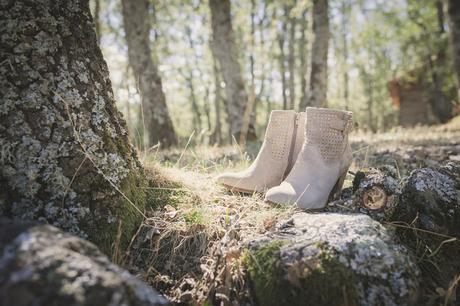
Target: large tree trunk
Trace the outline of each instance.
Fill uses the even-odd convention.
[[[2,41],[0,52],[0,89],[3,97],[0,106],[0,214],[15,219],[41,220],[95,242],[104,251],[108,253],[116,241],[125,247],[142,218],[146,200],[145,188],[147,183],[143,170],[129,142],[126,125],[115,105],[108,69],[98,46],[88,2],[83,0],[63,0],[59,1],[38,0],[28,1],[0,2],[0,34]]]
[[[449,29],[453,54],[454,64],[454,70],[457,82],[458,99],[460,102],[460,2],[457,0],[446,0],[447,6],[447,15],[449,23]]]
[[[162,84],[156,64],[153,62],[149,36],[150,31],[149,12],[149,0],[122,0],[123,15],[123,19],[128,47],[128,51],[129,63],[133,70],[135,79],[138,83],[141,96],[141,103],[143,110],[149,143],[150,146],[160,143],[164,147],[168,147],[177,143],[177,141],[166,103],[165,95],[162,88]]]
[[[238,62],[238,54],[237,47],[235,42],[231,19],[231,5],[229,0],[209,0],[209,5],[211,12],[213,38],[212,41],[212,52],[219,63],[223,79],[225,83],[226,101],[226,107],[231,133],[235,139],[239,140],[243,125],[243,117],[248,99],[240,66]]]
[[[307,106],[324,107],[327,105],[326,97],[327,91],[327,62],[328,50],[329,34],[328,0],[313,0],[313,31],[314,35],[312,47],[311,60],[310,89],[308,102]]]

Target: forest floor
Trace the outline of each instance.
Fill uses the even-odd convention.
[[[292,207],[274,207],[263,202],[263,194],[244,195],[229,192],[215,183],[215,177],[224,171],[243,169],[249,165],[256,154],[260,144],[250,144],[245,151],[236,146],[220,147],[194,147],[157,152],[144,156],[144,165],[160,168],[164,175],[174,181],[180,182],[180,187],[171,188],[172,200],[164,204],[163,209],[150,213],[149,217],[141,226],[133,239],[129,254],[122,263],[146,280],[166,296],[174,301],[186,304],[202,304],[211,297],[224,302],[235,299],[251,301],[245,284],[244,271],[238,261],[245,240],[256,233],[262,233],[274,227],[277,221],[288,217],[297,210]],[[396,129],[388,133],[370,134],[355,132],[350,138],[354,154],[354,161],[346,181],[346,186],[351,184],[355,172],[361,168],[388,165],[394,166],[402,178],[415,169],[428,166],[437,166],[449,161],[460,162],[460,116],[448,124],[432,127],[419,127],[407,129]]]

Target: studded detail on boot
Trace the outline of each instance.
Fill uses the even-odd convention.
[[[330,196],[341,189],[350,164],[352,159],[352,155],[348,140],[348,135],[353,125],[351,112],[321,108],[308,107],[306,113],[306,134],[305,141],[294,165],[286,179],[278,186],[271,188],[264,197],[266,201],[277,204],[295,204],[304,209],[320,209],[325,207]]]
[[[276,110],[271,113],[264,140],[260,150],[256,158],[249,168],[243,171],[232,173],[223,173],[217,177],[217,181],[222,184],[230,190],[244,193],[263,192],[272,187],[280,184],[290,171],[302,147],[305,135],[302,127],[305,125],[306,113],[297,113],[291,110]]]

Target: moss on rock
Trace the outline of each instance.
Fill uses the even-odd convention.
[[[275,230],[255,237],[247,243],[248,247],[243,262],[247,270],[253,293],[260,305],[412,305],[416,299],[418,294],[418,281],[419,271],[411,256],[404,247],[395,243],[384,227],[366,215],[346,215],[326,213],[320,214],[297,213],[290,219],[279,223]]]
[[[247,251],[243,262],[247,268],[257,300],[260,305],[272,306],[279,305],[305,305],[306,301],[311,305],[356,305],[357,297],[353,286],[354,276],[347,267],[335,258],[326,244],[317,244],[321,251],[316,258],[312,258],[305,261],[299,259],[285,267],[280,257],[280,247],[288,245],[289,241],[278,240],[269,243],[254,251]]]

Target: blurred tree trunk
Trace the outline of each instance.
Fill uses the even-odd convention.
[[[193,128],[198,134],[201,130],[202,126],[201,113],[200,109],[198,105],[197,99],[195,91],[195,88],[193,80],[194,78],[192,70],[189,66],[185,69],[189,71],[183,73],[183,75],[187,83],[187,85],[190,91],[190,99],[192,110],[193,124]]]
[[[366,106],[367,114],[367,123],[369,128],[372,132],[376,132],[376,128],[374,120],[373,110],[374,104],[374,94],[372,77],[368,72],[364,66],[360,65],[359,64],[358,69],[359,69],[361,78],[364,86],[364,90],[367,98],[367,108]]]
[[[308,53],[306,33],[308,27],[308,23],[307,16],[308,11],[304,10],[301,17],[300,22],[300,29],[301,35],[298,43],[299,43],[298,49],[299,49],[300,64],[299,73],[300,84],[301,98],[299,104],[298,111],[304,111],[307,104],[308,95],[307,94],[307,81]]]
[[[255,93],[255,59],[254,55],[255,51],[255,25],[256,27],[255,21],[256,9],[257,9],[255,0],[251,0],[251,27],[250,31],[251,37],[251,42],[250,63],[251,85],[251,92]],[[256,112],[258,100],[258,96],[255,95],[252,110],[250,116],[250,126],[255,129],[256,123],[257,117],[256,119],[257,114]],[[251,133],[251,137],[256,135],[255,131],[247,131]],[[252,140],[257,139],[254,136]]]
[[[98,45],[88,1],[80,0],[67,0],[55,1],[36,0],[34,1],[0,2],[0,33],[2,40],[0,55],[0,88],[2,95],[0,118],[0,142],[2,150],[0,161],[0,214],[14,219],[44,221],[71,233],[87,238],[97,244],[105,253],[110,253],[114,246],[123,249],[127,245],[142,219],[147,199],[146,191],[147,179],[134,151],[129,143],[126,124],[116,107],[108,69]]]
[[[190,98],[192,106],[193,118],[193,123],[194,129],[197,133],[201,130],[202,126],[201,112],[197,101],[194,84],[194,77],[193,73],[194,69],[199,69],[199,65],[196,53],[194,52],[193,58],[195,67],[188,67],[187,70],[189,70],[183,74],[188,84],[190,91]],[[187,24],[185,30],[189,46],[191,50],[195,50],[195,44],[192,38],[192,30]],[[202,76],[200,70],[200,81],[203,82]]]
[[[295,38],[297,19],[289,15],[289,23],[290,27],[289,31],[288,52],[288,59],[289,81],[289,109],[294,111],[295,107],[295,52],[296,36]],[[290,15],[290,10],[289,13]]]
[[[206,86],[205,90],[204,101],[204,106],[203,108],[206,119],[208,135],[213,132],[212,131],[211,114],[210,103],[211,105],[210,97],[210,93],[209,86]]]
[[[243,126],[243,117],[248,100],[248,96],[245,89],[243,77],[240,66],[238,62],[238,53],[235,41],[231,18],[231,7],[230,0],[209,0],[209,6],[211,11],[212,31],[212,51],[214,55],[219,62],[222,75],[225,84],[226,98],[226,107],[231,134],[238,141],[241,137],[241,133]],[[248,135],[247,139],[250,140],[253,136]],[[255,131],[252,126],[249,130]]]
[[[251,0],[251,4],[250,23],[250,40],[251,48],[249,56],[250,69],[251,81],[251,87],[255,89],[255,61],[254,57],[255,49],[255,23],[256,5],[255,0]]]
[[[211,141],[219,145],[223,145],[223,140],[221,124],[222,124],[221,115],[221,111],[220,107],[222,99],[220,79],[219,76],[220,75],[218,66],[215,58],[213,56],[213,65],[214,85],[215,89],[214,96],[215,121],[213,133],[211,137]]]
[[[281,25],[281,32],[278,33],[277,38],[279,49],[279,64],[281,77],[282,89],[283,109],[286,110],[288,105],[287,96],[287,89],[286,70],[286,66],[285,43],[285,37],[287,30],[287,23],[286,19],[287,7],[285,6],[283,10],[283,15],[281,19],[282,24]]]
[[[328,104],[326,98],[327,92],[327,61],[328,53],[329,35],[330,37],[329,28],[328,5],[328,0],[313,0],[313,31],[314,35],[311,54],[311,63],[310,86],[308,104],[307,106],[324,107]]]
[[[148,137],[149,147],[161,143],[162,147],[167,147],[177,144],[177,140],[169,113],[167,108],[165,95],[163,91],[161,79],[156,66],[152,59],[152,54],[150,46],[149,0],[122,0],[123,19],[128,47],[128,51],[129,63],[133,70],[135,79],[139,86],[141,98],[141,103],[143,110]]]
[[[447,15],[449,23],[449,27],[451,43],[453,53],[454,65],[454,70],[457,82],[457,86],[458,100],[460,103],[460,2],[457,0],[446,0],[447,8]]]
[[[348,62],[348,42],[347,35],[349,30],[348,25],[349,25],[350,7],[350,3],[346,0],[342,0],[341,8],[341,12],[342,22],[341,27],[343,55],[343,70],[344,68],[343,75],[343,89],[344,107],[347,111],[349,108],[349,85]]]
[[[264,2],[262,10],[262,16],[259,20],[259,22],[257,26],[259,30],[260,44],[260,50],[265,50],[265,47],[266,41],[264,33],[266,28],[265,27],[265,23],[267,19],[267,6]],[[256,116],[258,107],[263,95],[264,95],[266,79],[266,73],[262,73],[260,77],[260,86],[259,90],[256,94],[255,99],[253,112]],[[262,60],[260,60],[259,62],[262,71],[266,71],[265,69],[265,65],[266,63]],[[256,11],[256,9],[254,6],[254,11]],[[256,120],[254,120],[255,124]],[[255,33],[255,28],[254,31]],[[272,70],[267,70],[270,71]]]

